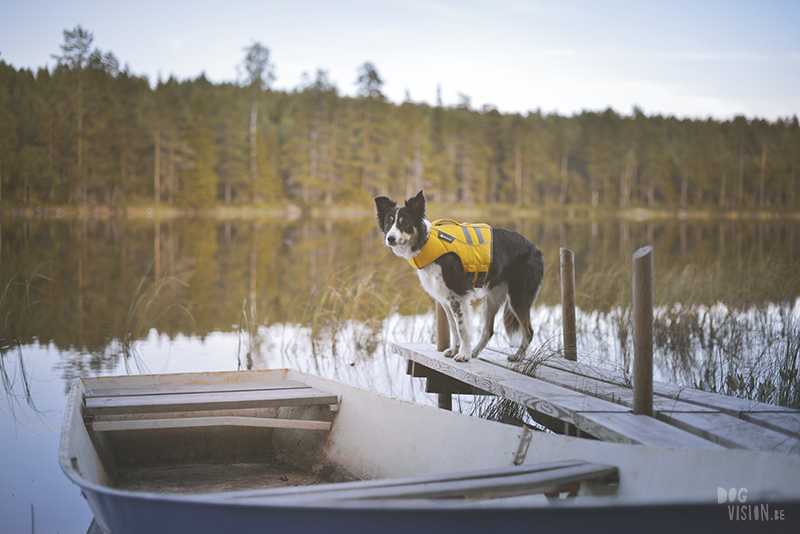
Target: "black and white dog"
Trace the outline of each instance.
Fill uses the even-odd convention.
[[[530,310],[542,285],[545,266],[543,255],[537,246],[517,232],[482,225],[491,235],[491,261],[487,271],[479,277],[473,273],[467,273],[458,252],[445,252],[423,267],[415,265],[415,258],[419,256],[433,234],[446,236],[448,243],[453,236],[440,232],[425,217],[425,198],[421,190],[416,196],[407,200],[404,207],[398,207],[396,202],[385,196],[375,198],[379,226],[384,235],[384,243],[396,256],[409,260],[415,267],[424,290],[441,304],[446,312],[450,326],[452,345],[444,354],[448,357],[454,357],[456,361],[466,361],[480,354],[494,333],[494,318],[504,303],[504,325],[510,336],[522,329],[523,339],[517,352],[508,359],[518,360],[524,357],[533,335],[530,319]],[[477,344],[473,347],[468,326],[468,313],[471,301],[484,298],[482,310],[483,332]],[[460,230],[459,224],[452,221],[455,229]]]

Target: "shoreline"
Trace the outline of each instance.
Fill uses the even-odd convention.
[[[173,219],[186,218],[247,219],[280,219],[295,221],[302,218],[313,219],[361,219],[375,216],[372,206],[366,207],[359,205],[321,205],[301,206],[294,204],[276,205],[220,206],[204,209],[189,209],[154,204],[150,206],[129,206],[116,208],[105,206],[86,208],[68,206],[0,207],[0,219],[49,220],[91,219],[95,220],[118,219]],[[530,208],[501,204],[489,206],[437,205],[430,206],[431,219],[447,217],[463,220],[491,219],[496,220],[521,218],[528,219],[564,219],[577,222],[594,221],[611,218],[623,221],[641,222],[670,220],[675,221],[703,220],[738,221],[788,220],[800,221],[800,211],[796,212],[777,210],[757,210],[661,208],[634,207],[622,209],[589,207],[580,205],[558,207]]]

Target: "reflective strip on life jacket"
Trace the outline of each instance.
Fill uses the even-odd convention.
[[[465,274],[472,276],[473,287],[479,288],[483,286],[491,265],[492,255],[492,228],[487,224],[478,224],[460,223],[447,219],[433,221],[428,240],[418,254],[408,260],[413,267],[420,269],[428,265],[446,253],[452,252],[458,255],[462,263]]]

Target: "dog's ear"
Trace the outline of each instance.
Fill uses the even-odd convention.
[[[417,214],[422,218],[426,217],[425,216],[425,200],[424,195],[422,189],[415,197],[411,198],[406,201],[405,205],[408,209]]]
[[[396,206],[396,202],[387,197],[383,196],[375,197],[375,202],[379,226],[383,231],[383,221],[385,216],[388,211]]]

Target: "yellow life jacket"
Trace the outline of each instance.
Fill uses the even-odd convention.
[[[465,273],[472,276],[473,287],[478,288],[482,287],[490,269],[492,258],[492,228],[487,224],[478,224],[460,223],[447,219],[433,221],[428,239],[418,254],[408,259],[409,263],[416,269],[420,269],[428,265],[446,253],[452,252],[458,255],[462,263]]]

